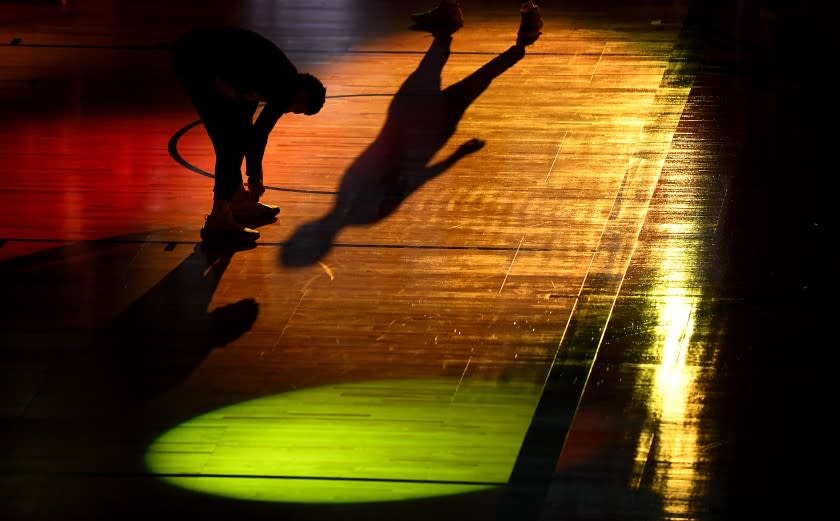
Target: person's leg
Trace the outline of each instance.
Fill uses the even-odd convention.
[[[245,137],[250,134],[251,121],[246,112],[234,102],[219,94],[208,103],[202,104],[199,113],[213,145],[215,156],[213,198],[213,205],[202,232],[203,237],[216,239],[253,240],[259,237],[259,232],[246,227],[235,219],[232,204],[237,195],[244,191],[243,184],[242,166],[246,149]]]
[[[200,112],[206,130],[213,144],[216,159],[214,169],[215,180],[213,189],[214,201],[208,220],[208,225],[229,228],[240,228],[273,222],[280,210],[278,206],[263,203],[247,191],[243,182],[244,178],[242,168],[247,146],[246,137],[251,135],[253,116],[257,107],[256,103],[236,103],[220,95],[210,107],[205,106]],[[246,229],[245,234],[259,236],[258,231]]]
[[[447,30],[452,33],[463,26],[463,17],[458,0],[441,0],[436,6],[427,11],[411,14],[410,16],[416,28],[430,30]]]
[[[249,122],[245,116],[237,113],[236,104],[219,92],[215,84],[215,78],[206,73],[206,67],[202,65],[203,56],[201,44],[192,32],[180,38],[173,48],[172,63],[176,73],[196,110],[213,145],[216,158],[214,169],[213,203],[201,233],[202,238],[226,240],[255,240],[260,234],[239,224],[234,220],[229,204],[242,182],[241,164],[244,157],[244,144],[239,136],[247,135],[242,131]]]
[[[245,138],[252,133],[253,119],[259,104],[255,101],[234,101],[214,90],[205,96],[194,96],[194,103],[198,109],[207,132],[213,144],[216,158],[214,170],[214,205],[210,215],[216,220],[227,220],[230,213],[237,223],[247,225],[271,223],[280,210],[278,206],[263,203],[246,189],[243,180],[242,166],[247,146]]]
[[[246,112],[235,102],[209,86],[198,88],[194,86],[190,91],[191,97],[207,134],[213,146],[215,156],[213,192],[213,204],[202,231],[202,237],[206,240],[254,240],[259,238],[259,232],[246,227],[235,219],[231,205],[235,197],[243,188],[242,166],[246,149],[245,136],[250,134],[251,121]]]
[[[242,135],[248,133],[248,126],[235,117],[228,115],[222,117],[218,113],[211,116],[203,116],[202,120],[213,144],[215,155],[213,196],[215,200],[224,201],[229,203],[233,200],[234,196],[243,184],[243,178],[241,169],[245,154],[245,145]]]

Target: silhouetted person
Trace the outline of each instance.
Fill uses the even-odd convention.
[[[459,0],[441,0],[436,6],[427,11],[412,14],[411,18],[414,24],[413,28],[420,30],[425,30],[435,33],[451,33],[456,31],[464,25],[463,17]],[[541,33],[543,22],[539,7],[533,0],[523,1],[517,0],[521,17],[520,24],[517,34],[518,44],[530,44],[537,40]]]
[[[194,28],[178,39],[173,48],[172,57],[176,71],[187,91],[213,144],[215,155],[213,198],[212,208],[201,231],[201,237],[206,241],[253,241],[259,238],[260,233],[245,224],[273,220],[279,211],[279,207],[258,202],[264,193],[262,160],[269,135],[279,118],[286,113],[312,115],[320,112],[325,100],[325,88],[319,79],[307,73],[301,73],[273,42],[250,30],[231,27]],[[241,168],[244,159],[248,181],[246,189]],[[265,104],[255,119],[259,103]]]
[[[320,259],[331,247],[333,237],[343,226],[369,224],[387,217],[411,194],[429,180],[438,176],[466,155],[478,150],[485,145],[481,139],[470,139],[463,143],[448,157],[434,164],[429,162],[452,136],[466,109],[489,86],[492,81],[524,56],[524,46],[514,45],[465,78],[446,88],[441,89],[441,72],[450,54],[451,36],[437,34],[417,68],[404,82],[395,95],[389,107],[386,121],[376,139],[365,149],[343,175],[332,211],[319,220],[305,224],[296,231],[283,250],[283,263],[289,265],[308,265]]]

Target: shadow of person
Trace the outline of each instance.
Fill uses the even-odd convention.
[[[7,300],[0,317],[0,357],[18,357],[22,366],[36,368],[33,374],[44,374],[43,379],[24,380],[26,401],[14,405],[40,411],[60,411],[62,415],[111,416],[171,389],[189,377],[214,349],[230,344],[254,325],[260,308],[251,297],[210,310],[215,292],[234,254],[255,245],[210,247],[199,243],[183,259],[178,249],[162,248],[145,233],[68,244],[0,262],[0,282]]]
[[[238,338],[252,327],[258,315],[258,303],[249,298],[208,311],[210,303],[224,272],[236,252],[254,248],[253,244],[236,245],[199,243],[187,258],[146,293],[104,326],[105,342],[112,346],[111,372],[114,376],[113,389],[124,399],[146,398],[168,390],[188,377],[212,350],[228,344]]]
[[[376,139],[364,150],[343,175],[333,207],[323,217],[299,226],[281,250],[282,264],[289,266],[306,266],[317,262],[331,249],[335,235],[345,226],[370,224],[385,218],[397,209],[404,200],[428,181],[440,175],[464,157],[482,148],[485,141],[475,138],[465,141],[449,156],[433,164],[431,160],[452,136],[465,111],[487,88],[493,80],[519,61],[525,55],[525,47],[518,42],[463,79],[445,88],[441,89],[441,73],[450,55],[451,34],[435,34],[431,44],[418,66],[396,92],[389,106],[386,120]]]

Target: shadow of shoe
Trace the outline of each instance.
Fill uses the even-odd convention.
[[[330,219],[317,220],[300,226],[284,246],[281,253],[283,265],[294,267],[299,267],[312,265],[324,257],[331,248],[333,239],[341,224],[330,224]]]
[[[252,328],[259,312],[259,305],[254,299],[248,298],[237,302],[219,307],[212,311],[209,316],[209,337],[213,343],[208,348],[222,347],[234,341]]]

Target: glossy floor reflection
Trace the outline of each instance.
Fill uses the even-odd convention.
[[[32,1],[0,2],[0,282],[0,518],[14,520],[171,518],[337,520],[716,520],[765,518],[786,510],[799,519],[820,516],[830,500],[829,409],[826,315],[830,126],[826,52],[832,11],[810,2],[541,2],[545,32],[526,48],[511,47],[519,21],[516,1],[462,2],[466,25],[447,39],[408,29],[409,13],[431,7],[421,2],[329,1],[304,8],[292,2]],[[273,38],[301,69],[320,76],[329,89],[325,110],[314,118],[281,117],[264,156],[269,201],[281,205],[281,214],[253,248],[210,248],[197,237],[211,199],[213,148],[168,63],[168,43],[191,26],[217,23],[244,25]]]

